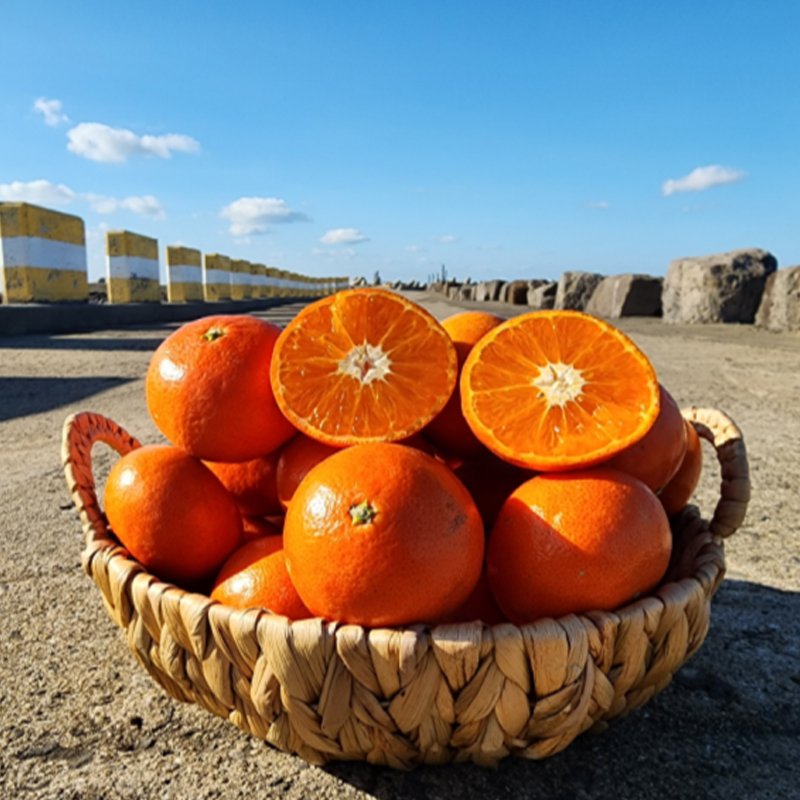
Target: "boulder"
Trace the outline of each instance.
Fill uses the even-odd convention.
[[[459,294],[462,287],[458,284],[448,283],[446,290],[446,294],[449,299],[453,299],[455,300],[459,299]]]
[[[528,289],[527,305],[533,310],[548,310],[554,307],[555,300],[558,284],[554,281],[543,281],[537,286]]]
[[[515,305],[527,305],[528,296],[528,292],[531,286],[534,281],[526,280],[516,280],[507,284],[507,293],[506,302]]]
[[[499,299],[500,291],[506,282],[499,280],[476,283],[476,291],[475,300],[479,302],[496,301]]]
[[[605,277],[597,286],[585,308],[586,313],[599,317],[611,319],[633,316],[660,316],[662,309],[661,301],[664,278],[638,274],[624,274]]]
[[[604,276],[594,273],[575,271],[569,271],[562,274],[558,282],[554,308],[559,310],[563,309],[583,311],[597,286],[602,281]]]
[[[767,278],[777,269],[777,261],[773,255],[761,249],[752,248],[701,257],[677,259],[669,264],[662,296],[664,321],[671,323],[693,323],[726,322],[753,323],[762,297]]]
[[[457,299],[461,301],[473,301],[475,298],[476,288],[476,284],[472,284],[468,282],[460,287]]]
[[[800,265],[777,270],[767,277],[760,305],[755,320],[756,325],[774,331],[800,331]]]

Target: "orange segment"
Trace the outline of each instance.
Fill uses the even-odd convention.
[[[575,311],[544,311],[517,316],[490,331],[474,347],[463,368],[460,387],[464,415],[476,435],[491,451],[514,464],[542,471],[559,471],[597,465],[644,436],[655,420],[659,410],[659,389],[655,371],[647,358],[625,334],[600,319]]]
[[[381,289],[359,289],[340,292],[308,306],[287,326],[276,343],[271,366],[271,380],[277,403],[288,419],[306,435],[328,444],[341,447],[364,442],[401,440],[422,429],[443,407],[454,390],[457,376],[457,355],[448,334],[430,313],[399,295]]]

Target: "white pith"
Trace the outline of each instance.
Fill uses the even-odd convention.
[[[576,400],[581,395],[586,382],[582,375],[582,371],[570,364],[558,363],[549,363],[541,369],[539,376],[532,382],[550,407],[558,406],[563,407],[568,403]]]
[[[366,386],[376,380],[385,380],[386,376],[391,373],[391,361],[388,354],[384,353],[380,346],[374,346],[365,342],[360,345],[356,345],[339,363],[337,373],[348,375]]]

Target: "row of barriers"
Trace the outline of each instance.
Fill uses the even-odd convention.
[[[0,203],[0,267],[3,303],[72,302],[89,301],[84,221],[79,217],[25,203]],[[198,250],[181,246],[166,246],[167,301],[171,303],[235,300],[276,297],[321,297],[348,288],[348,277],[310,277],[218,254],[203,254]],[[108,303],[161,302],[158,243],[156,239],[125,231],[109,231],[106,235],[107,272],[106,277]]]

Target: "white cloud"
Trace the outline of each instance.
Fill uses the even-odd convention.
[[[661,190],[664,197],[676,193],[694,191],[702,191],[717,185],[722,185],[736,182],[746,177],[746,172],[737,169],[715,165],[697,168],[687,175],[678,179],[669,179],[662,184]]]
[[[14,202],[26,202],[38,205],[61,207],[78,200],[87,201],[95,213],[110,214],[122,209],[126,209],[140,215],[159,220],[166,218],[166,214],[160,202],[152,195],[138,197],[132,196],[119,200],[113,197],[91,193],[77,193],[62,184],[55,185],[49,181],[43,179],[25,183],[18,181],[8,184],[0,184],[0,200]]]
[[[62,112],[62,104],[60,100],[51,100],[41,97],[34,102],[33,109],[44,116],[44,122],[49,126],[58,126],[59,124],[69,122],[69,118]]]
[[[166,219],[166,213],[160,201],[152,195],[140,196],[131,196],[120,200],[116,198],[88,193],[83,195],[96,213],[105,214],[110,214],[122,209],[129,210],[139,215],[156,220]]]
[[[403,249],[407,252],[414,253],[421,252],[425,252],[424,248],[417,245],[408,245]]]
[[[596,202],[587,202],[587,207],[596,209],[605,210],[610,208],[610,203],[607,201],[600,201]]]
[[[263,234],[268,230],[270,225],[278,223],[287,223],[299,221],[309,221],[308,216],[303,213],[292,210],[284,200],[276,198],[250,197],[243,197],[223,208],[220,213],[221,217],[230,221],[229,232],[235,236],[246,236],[252,234]]]
[[[352,228],[341,228],[327,231],[320,239],[321,243],[330,245],[335,244],[355,244],[368,241],[367,237],[356,229]]]
[[[73,191],[63,184],[56,185],[46,180],[42,179],[25,183],[18,181],[8,184],[0,184],[0,200],[11,202],[26,202],[39,205],[54,206],[62,206],[70,203],[78,197]]]
[[[451,243],[456,241],[456,237],[452,235],[445,235],[435,238],[435,241],[446,244]]]
[[[67,150],[93,161],[109,163],[122,163],[132,156],[156,156],[162,158],[170,158],[172,151],[192,153],[200,150],[199,142],[188,136],[180,134],[168,134],[160,136],[145,135],[140,137],[131,131],[112,127],[99,123],[80,123],[66,133],[69,140]]]

